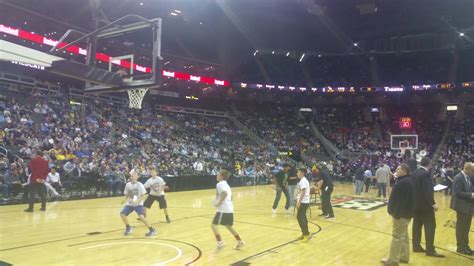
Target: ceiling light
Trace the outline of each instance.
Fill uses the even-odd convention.
[[[302,55],[303,56],[301,56],[299,61],[302,62],[305,56],[304,52]]]
[[[290,54],[290,52],[288,52],[287,51],[286,56],[289,56]]]
[[[358,46],[358,43],[354,43],[353,46],[356,47]]]
[[[256,56],[258,54],[259,50],[256,50],[253,55],[254,56]]]
[[[174,16],[178,16],[178,14],[173,12],[171,12],[170,15]]]
[[[461,32],[459,34],[460,38],[461,37],[465,36],[465,34]]]
[[[143,6],[143,2],[140,2],[140,6]]]
[[[275,54],[275,51],[272,51],[272,54]]]

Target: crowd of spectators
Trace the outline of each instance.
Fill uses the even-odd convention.
[[[140,169],[144,179],[148,176],[148,167],[155,166],[161,175],[167,176],[216,174],[221,168],[235,168],[237,175],[245,181],[257,182],[257,175],[262,182],[267,181],[263,176],[268,164],[275,163],[276,153],[267,148],[256,144],[226,117],[209,117],[189,114],[153,111],[149,106],[136,112],[115,104],[95,101],[87,101],[84,106],[71,105],[64,95],[47,95],[37,92],[30,93],[4,92],[0,106],[2,110],[2,129],[0,133],[2,145],[15,157],[5,161],[3,166],[2,187],[3,197],[16,196],[19,189],[18,184],[25,184],[27,173],[25,162],[29,161],[36,150],[45,150],[51,168],[57,169],[65,189],[69,190],[89,184],[95,186],[97,192],[109,195],[118,193],[126,182],[130,168]]]
[[[334,173],[338,180],[352,180],[356,169],[364,167],[374,170],[382,163],[393,169],[401,160],[397,152],[390,149],[390,144],[385,138],[392,133],[412,133],[407,131],[401,132],[372,119],[360,108],[315,108],[311,118],[326,137],[340,148],[362,153],[358,157],[328,161],[324,149],[314,136],[306,117],[300,114],[297,108],[277,106],[250,107],[244,110],[234,110],[238,120],[265,142],[262,146],[227,117],[207,116],[167,111],[157,111],[146,103],[142,110],[132,110],[117,104],[88,100],[79,105],[71,104],[66,96],[60,93],[46,94],[41,91],[10,91],[5,88],[0,101],[0,140],[5,150],[3,159],[0,163],[1,175],[1,192],[5,198],[17,196],[27,181],[28,170],[26,164],[38,149],[46,151],[45,156],[60,176],[57,188],[66,192],[92,185],[97,195],[113,195],[120,192],[127,180],[130,169],[139,169],[143,179],[149,176],[148,168],[154,166],[162,176],[213,175],[223,168],[234,169],[235,175],[241,179],[241,183],[255,184],[267,182],[271,176],[271,167],[278,164],[278,152],[300,151],[310,163],[325,160],[330,171]],[[457,167],[465,160],[472,157],[472,117],[466,120],[453,122],[438,168],[441,172],[448,167]],[[413,131],[420,135],[420,148],[432,152],[444,130],[444,125],[417,114],[413,113],[416,122]],[[377,122],[380,126],[379,135],[376,129]]]
[[[472,160],[474,156],[474,119],[472,115],[467,115],[465,119],[459,120],[454,120],[451,126],[451,129],[441,150],[440,161],[442,163],[443,169],[450,167],[462,169],[463,163],[467,160]],[[474,111],[474,106],[468,106],[465,111],[465,114],[472,114]]]
[[[298,109],[293,107],[280,107],[262,106],[258,108],[248,108],[243,111],[239,111],[239,119],[252,131],[258,136],[280,152],[300,152],[303,156],[307,156],[308,160],[313,161],[317,158],[322,159],[326,159],[326,152],[319,142],[315,138],[309,124],[302,115],[300,115]]]

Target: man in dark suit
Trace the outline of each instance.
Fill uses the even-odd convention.
[[[431,166],[431,161],[428,157],[423,157],[420,162],[420,166],[416,171],[412,173],[412,179],[414,183],[414,188],[415,210],[412,231],[413,238],[412,242],[413,246],[413,252],[425,252],[427,256],[440,258],[444,258],[445,256],[436,252],[434,245],[434,240],[436,224],[435,213],[438,209],[438,208],[434,200],[434,196],[433,183],[430,176],[429,169]],[[420,244],[421,240],[421,232],[423,226],[425,233],[426,250],[422,248]]]
[[[397,181],[393,187],[392,192],[390,195],[388,203],[388,212],[393,218],[392,240],[390,250],[390,256],[386,259],[382,259],[382,263],[387,266],[395,266],[400,263],[408,263],[409,261],[410,248],[409,244],[408,227],[410,221],[414,214],[414,194],[413,183],[409,175],[411,170],[409,165],[403,162],[396,170]]]
[[[472,218],[474,211],[474,194],[472,190],[471,177],[474,176],[474,163],[466,162],[462,171],[454,177],[452,188],[452,198],[450,207],[456,211],[457,215],[456,229],[457,251],[459,253],[467,255],[474,255],[474,254],[469,245],[469,231],[471,226]]]

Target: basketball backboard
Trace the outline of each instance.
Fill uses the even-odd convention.
[[[390,139],[391,143],[391,149],[394,150],[406,150],[404,149],[411,150],[417,150],[418,148],[418,135],[416,134],[399,135],[393,134],[395,135],[391,135]]]

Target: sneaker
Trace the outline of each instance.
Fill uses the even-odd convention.
[[[309,237],[310,236],[306,235],[302,237],[304,238],[301,239],[301,243],[308,243],[309,241]]]
[[[131,226],[127,226],[125,231],[124,234],[126,236],[131,234],[133,230]]]
[[[325,216],[325,219],[330,220],[335,220],[335,216],[334,215],[332,216],[329,215]]]
[[[276,209],[272,209],[272,214],[276,214],[277,212],[277,210]]]
[[[241,240],[237,242],[237,245],[233,248],[236,250],[240,250],[245,244],[245,242]]]
[[[43,211],[46,211],[46,208],[42,208],[39,210]]]
[[[156,229],[152,228],[151,228],[149,232],[144,235],[147,236],[147,237],[156,235],[157,233]]]
[[[302,235],[297,238],[295,239],[298,241],[303,240],[304,236],[305,235]]]
[[[166,220],[166,224],[167,222],[168,224],[172,222],[171,221],[168,217]]]
[[[26,209],[25,208],[24,212],[33,212],[33,209],[28,209],[30,208]]]
[[[225,247],[225,242],[223,241],[218,241],[217,244],[217,249],[221,249]]]
[[[322,214],[324,213],[317,215],[320,217],[326,217],[328,215],[326,214]]]

